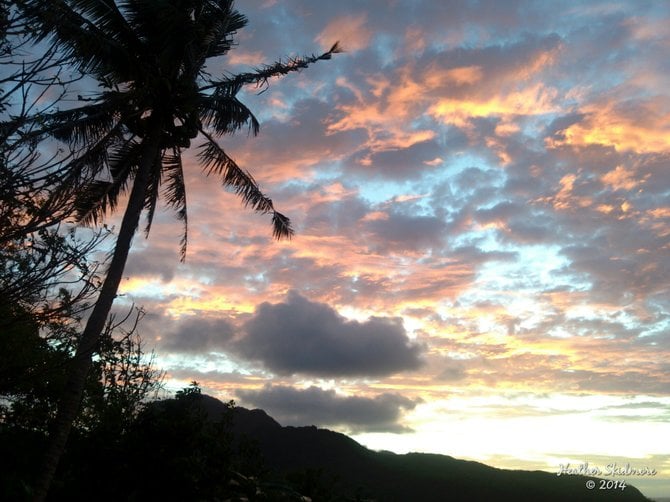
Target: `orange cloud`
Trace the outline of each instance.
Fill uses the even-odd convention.
[[[633,172],[626,170],[623,166],[619,165],[614,170],[610,171],[601,177],[603,184],[610,186],[615,190],[631,190],[639,185],[641,181],[635,178],[635,174]]]
[[[513,76],[515,79],[528,80],[542,71],[548,66],[553,64],[561,49],[561,45],[551,50],[537,53],[528,61],[515,72]]]
[[[404,46],[406,53],[415,55],[422,53],[426,47],[425,30],[420,26],[410,26],[405,33],[405,41]]]
[[[660,153],[670,151],[670,99],[658,98],[653,100],[628,104],[629,108],[625,111],[614,102],[588,106],[583,110],[587,115],[586,119],[565,129],[553,138],[547,138],[545,144],[550,148],[565,146],[583,147],[591,145],[599,145],[612,147],[619,151],[631,151],[639,153]]]
[[[200,315],[204,312],[215,314],[219,314],[227,312],[248,313],[253,312],[255,306],[249,300],[239,296],[233,300],[229,295],[214,295],[210,293],[207,297],[199,298],[180,297],[172,300],[164,306],[166,314],[173,317],[180,317],[186,315],[192,315],[196,314]]]
[[[504,121],[496,125],[495,132],[496,136],[503,136],[501,137],[509,136],[513,134],[518,133],[521,129],[519,125],[508,121]]]
[[[567,209],[571,207],[573,198],[572,192],[574,188],[574,184],[577,176],[573,174],[563,176],[559,183],[561,188],[556,194],[553,199],[553,205],[555,209]]]
[[[240,50],[231,51],[226,57],[228,65],[237,65],[258,66],[268,62],[267,59],[261,51],[248,52]]]
[[[483,71],[481,66],[466,66],[447,69],[432,67],[425,75],[425,83],[428,87],[433,89],[445,86],[445,84],[453,83],[457,85],[470,85],[475,84],[481,81],[483,76]]]
[[[366,14],[361,14],[357,15],[347,15],[339,17],[329,23],[315,39],[325,48],[330,48],[334,42],[339,40],[344,50],[351,52],[366,48],[371,38],[371,33],[366,27],[367,18]]]
[[[573,192],[578,176],[574,174],[567,174],[560,179],[559,184],[559,189],[554,196],[546,197],[541,197],[534,200],[534,202],[545,203],[551,204],[556,210],[573,210],[577,208],[585,208],[593,206],[593,199],[589,197],[575,195]],[[596,210],[602,213],[607,214],[615,208],[602,204],[596,207]]]
[[[539,81],[519,88],[518,81],[527,81],[553,62],[557,49],[536,54],[509,74],[500,76],[503,81],[492,95],[479,90],[476,95],[463,98],[453,97],[455,88],[479,85],[485,81],[484,68],[478,65],[443,68],[435,63],[420,69],[412,62],[398,69],[393,77],[377,74],[366,79],[367,93],[347,79],[339,78],[337,84],[352,92],[357,102],[337,106],[343,116],[328,125],[328,133],[358,129],[366,129],[370,138],[365,146],[374,152],[404,148],[435,138],[436,132],[432,130],[408,130],[409,124],[424,113],[445,123],[469,129],[472,117],[498,117],[503,119],[496,133],[506,137],[521,130],[515,122],[519,116],[532,116],[556,112],[561,108],[556,104],[559,91]],[[503,149],[496,148],[502,163],[509,163],[511,158]],[[499,88],[514,86],[512,92],[501,92]]]
[[[537,83],[523,89],[506,94],[499,94],[495,96],[480,99],[474,98],[463,99],[443,98],[429,108],[428,113],[445,123],[454,125],[458,127],[469,127],[471,118],[488,117],[530,116],[556,112],[560,109],[555,103],[558,93],[556,89],[548,87],[541,83]]]
[[[666,237],[670,235],[670,207],[660,207],[655,209],[646,211],[642,221],[646,225],[650,228],[660,237]],[[670,249],[670,244],[667,244],[660,249]]]
[[[327,129],[329,133],[360,129],[366,130],[369,138],[365,145],[374,152],[396,149],[402,149],[432,139],[436,136],[436,132],[432,130],[408,130],[407,125],[409,119],[413,118],[413,112],[420,100],[423,91],[421,85],[411,80],[407,71],[403,73],[401,85],[392,85],[387,79],[380,77],[372,85],[372,91],[373,99],[365,97],[364,93],[354,85],[344,79],[338,79],[338,85],[352,91],[357,98],[356,102],[350,105],[339,105],[338,109],[344,115],[338,120],[327,125]],[[387,95],[385,100],[383,95]]]
[[[366,214],[362,220],[363,221],[370,221],[387,220],[389,217],[388,213],[383,211],[374,211]]]
[[[633,17],[623,22],[629,29],[633,39],[645,42],[659,42],[670,47],[670,42],[667,37],[667,27],[670,20],[667,16],[654,19],[648,18],[641,18]]]
[[[670,218],[670,207],[661,207],[663,208],[658,208],[653,210],[649,210],[647,213],[651,215],[654,218]]]

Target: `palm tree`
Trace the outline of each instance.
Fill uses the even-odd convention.
[[[117,292],[131,244],[144,210],[147,220],[145,231],[148,236],[158,199],[161,195],[183,223],[184,231],[181,243],[181,259],[185,257],[187,240],[187,210],[182,151],[190,146],[192,140],[199,137],[198,157],[205,173],[219,176],[224,186],[232,188],[247,207],[272,216],[274,238],[290,238],[293,232],[288,218],[276,211],[271,200],[261,192],[253,177],[234,162],[214,139],[248,126],[255,135],[260,126],[251,112],[236,96],[246,86],[266,87],[269,79],[300,70],[339,51],[338,43],[324,54],[292,58],[256,68],[251,72],[213,79],[204,67],[209,59],[227,54],[234,44],[234,35],[248,20],[234,9],[232,0],[27,0],[17,2],[34,31],[35,41],[48,41],[65,56],[78,71],[96,80],[102,90],[90,97],[80,97],[81,107],[44,114],[33,119],[41,125],[39,135],[57,139],[68,146],[68,158],[58,171],[58,189],[52,191],[51,200],[67,198],[76,210],[77,220],[87,224],[99,222],[109,210],[115,210],[125,194],[129,194],[115,246],[101,291],[84,329],[72,366],[66,392],[63,396],[35,491],[36,501],[44,498],[56,469],[80,403],[86,375]]]

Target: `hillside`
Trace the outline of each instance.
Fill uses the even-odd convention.
[[[232,426],[236,437],[249,439],[257,443],[267,469],[277,479],[292,482],[297,490],[318,500],[441,501],[471,501],[494,500],[537,501],[648,501],[635,487],[628,485],[625,490],[588,490],[585,485],[589,478],[580,476],[559,476],[546,472],[497,469],[477,462],[459,460],[445,455],[414,453],[401,455],[388,452],[376,452],[369,450],[345,435],[313,426],[299,427],[283,427],[263,411],[236,407],[233,412]],[[203,395],[205,405],[212,419],[225,410],[222,402]]]

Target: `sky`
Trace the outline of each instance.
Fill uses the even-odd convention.
[[[622,477],[650,496],[670,496],[670,58],[670,3],[663,1],[498,1],[342,0],[335,2],[250,0],[235,3],[249,21],[232,52],[208,67],[213,76],[240,72],[284,57],[321,52],[340,40],[346,52],[259,89],[249,88],[241,97],[262,123],[257,138],[243,132],[220,140],[226,152],[253,175],[281,212],[291,218],[297,234],[291,241],[273,241],[269,217],[251,213],[214,177],[205,177],[192,152],[186,154],[190,243],[185,264],[178,259],[181,225],[168,208],[157,216],[149,239],[136,235],[122,285],[119,309],[132,303],[147,309],[141,328],[146,347],[154,349],[169,384],[177,389],[196,379],[207,393],[249,408],[263,408],[283,425],[316,425],[345,433],[374,450],[435,452],[503,467],[559,472],[560,465],[593,465],[604,471],[610,463],[657,470],[656,476]]]

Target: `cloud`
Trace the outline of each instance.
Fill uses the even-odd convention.
[[[450,382],[462,382],[468,377],[467,370],[468,365],[467,361],[459,360],[447,357],[441,362],[441,370],[436,378],[441,381]]]
[[[441,243],[447,228],[444,221],[433,216],[425,216],[409,215],[396,212],[382,213],[379,218],[372,219],[366,223],[365,227],[371,234],[371,239],[375,242],[378,249],[407,250],[416,250],[424,248],[436,247]]]
[[[326,390],[313,386],[302,390],[291,387],[274,385],[266,385],[263,389],[237,391],[242,403],[262,408],[283,425],[303,426],[308,425],[315,425],[323,427],[344,427],[351,433],[370,432],[410,432],[411,429],[399,424],[404,412],[414,409],[420,401],[409,399],[394,393],[384,393],[374,397],[346,396],[338,394],[333,390]]]
[[[186,317],[178,321],[176,327],[161,336],[161,347],[168,352],[189,353],[206,353],[212,351],[222,351],[226,348],[234,333],[233,325],[225,319],[219,318]]]
[[[547,138],[547,146],[553,148],[565,145],[576,147],[582,147],[590,145],[601,145],[614,148],[619,151],[631,151],[639,153],[667,153],[670,149],[670,129],[667,122],[670,117],[670,99],[663,97],[651,99],[629,99],[623,102],[616,96],[607,100],[583,106],[584,119],[560,131],[552,138]]]
[[[143,249],[133,249],[133,251],[129,256],[127,264],[124,270],[124,277],[159,277],[162,281],[167,283],[173,280],[179,264],[179,245],[176,238],[173,243],[167,241],[164,246],[158,248],[154,245],[148,253],[146,247]],[[158,236],[152,235],[155,239]],[[173,247],[169,247],[172,243]]]
[[[406,180],[418,178],[432,171],[431,165],[439,156],[444,148],[432,138],[425,141],[421,141],[408,146],[390,147],[380,152],[368,151],[361,152],[361,165],[357,173],[364,175],[381,175],[388,179]]]
[[[615,190],[631,190],[639,186],[640,180],[636,180],[635,173],[626,170],[625,166],[619,165],[613,170],[602,176],[601,180],[603,184],[611,186]]]
[[[372,317],[363,322],[345,319],[328,305],[311,302],[295,292],[289,292],[285,302],[277,304],[264,303],[259,306],[254,316],[244,324],[245,335],[233,345],[233,350],[244,358],[260,362],[270,370],[280,375],[303,374],[326,376],[387,376],[398,372],[418,369],[422,364],[420,346],[410,341],[399,318]]]
[[[324,48],[330,48],[332,44],[339,40],[344,50],[348,52],[351,52],[366,48],[372,35],[366,27],[366,19],[367,15],[364,13],[357,15],[345,15],[331,21],[317,37],[317,41],[319,41]]]
[[[258,136],[239,134],[227,140],[229,146],[227,150],[240,166],[250,169],[261,183],[284,181],[288,179],[311,179],[315,167],[323,168],[324,163],[335,162],[349,154],[354,147],[364,140],[362,132],[354,130],[326,131],[326,123],[334,112],[330,92],[326,94],[310,87],[310,92],[299,93],[295,90],[283,92],[274,89],[260,96],[254,95],[245,96],[244,103],[256,110],[261,110],[263,114],[256,112],[261,123],[261,128]],[[251,166],[264,166],[257,173]]]
[[[466,100],[460,99],[444,98],[430,108],[429,113],[446,124],[450,124],[459,127],[469,127],[473,119],[481,117],[513,115],[530,115],[547,114],[560,110],[554,103],[558,94],[556,89],[537,83],[524,89],[486,98],[479,98]]]

